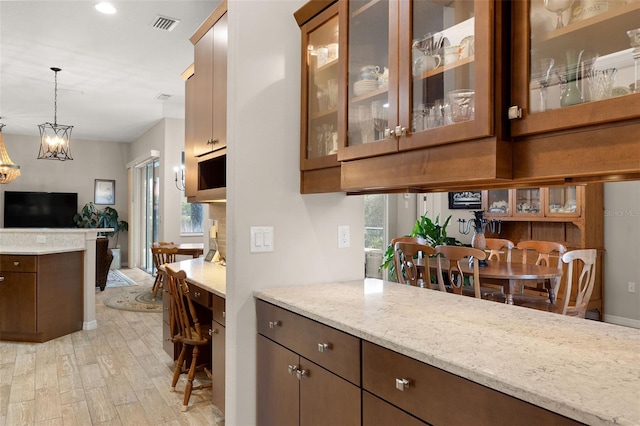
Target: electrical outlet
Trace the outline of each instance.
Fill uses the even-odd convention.
[[[347,226],[338,226],[338,248],[346,248],[350,247],[350,228],[347,224]]]
[[[637,292],[636,291],[636,283],[634,282],[628,282],[628,292],[633,293]]]

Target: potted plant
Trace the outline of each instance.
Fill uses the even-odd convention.
[[[429,245],[433,247],[444,244],[451,245],[463,245],[454,238],[447,237],[446,229],[450,221],[451,217],[450,215],[441,226],[439,215],[436,216],[435,221],[431,220],[426,214],[416,220],[412,232],[406,236],[415,237],[420,237],[425,239]],[[389,269],[389,279],[396,279],[396,275],[394,259],[394,248],[389,244],[383,256],[382,262],[379,269]]]
[[[128,222],[119,219],[118,213],[116,209],[108,206],[101,210],[97,208],[93,202],[89,202],[83,206],[82,210],[74,215],[74,221],[79,228],[114,228],[113,232],[100,232],[99,235],[104,236],[110,239],[115,236],[114,246],[111,250],[114,257],[113,265],[116,269],[120,268],[120,248],[118,244],[118,236],[121,231],[128,231]]]

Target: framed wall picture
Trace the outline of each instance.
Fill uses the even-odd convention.
[[[115,180],[109,180],[95,179],[94,188],[94,204],[101,205],[111,205],[115,204]]]
[[[449,205],[449,209],[481,209],[481,191],[464,191],[462,192],[449,192],[448,195]]]

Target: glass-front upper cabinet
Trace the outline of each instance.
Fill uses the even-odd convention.
[[[397,2],[393,0],[352,0],[341,2],[341,15],[347,23],[348,31],[343,33],[341,45],[347,46],[346,95],[344,148],[339,152],[339,160],[345,160],[397,151],[397,141],[390,135],[389,126],[397,122],[397,39],[396,29],[397,13]]]
[[[339,32],[338,5],[335,4],[319,14],[301,27],[303,52],[302,94],[301,159],[301,170],[310,170],[330,167],[338,165],[337,159],[338,145],[338,102],[339,80]]]
[[[494,190],[486,190],[482,192],[482,207],[487,217],[502,216],[511,216],[511,203],[510,198],[511,191],[508,189],[496,189]]]
[[[515,189],[514,204],[513,208],[514,216],[543,216],[541,193],[541,188],[519,188]]]
[[[479,1],[457,0],[452,1],[426,0],[400,1],[400,22],[406,17],[407,22],[403,24],[399,39],[400,65],[400,94],[399,111],[401,128],[406,128],[407,135],[400,137],[400,150],[454,142],[491,135],[493,85],[492,66],[494,55],[492,47],[493,15],[493,1]]]
[[[545,216],[550,217],[578,217],[582,215],[581,197],[580,195],[584,188],[579,186],[562,186],[558,187],[552,187],[546,188],[545,203]]]
[[[521,109],[521,117],[512,120],[512,133],[517,136],[635,118],[640,108],[640,0],[522,0],[514,3],[515,22],[527,24],[515,26],[514,51],[513,104]],[[518,116],[515,109],[509,113]]]

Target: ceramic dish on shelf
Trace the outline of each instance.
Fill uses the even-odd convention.
[[[353,91],[355,96],[361,96],[372,91],[377,90],[378,86],[377,80],[359,80],[354,83]]]

